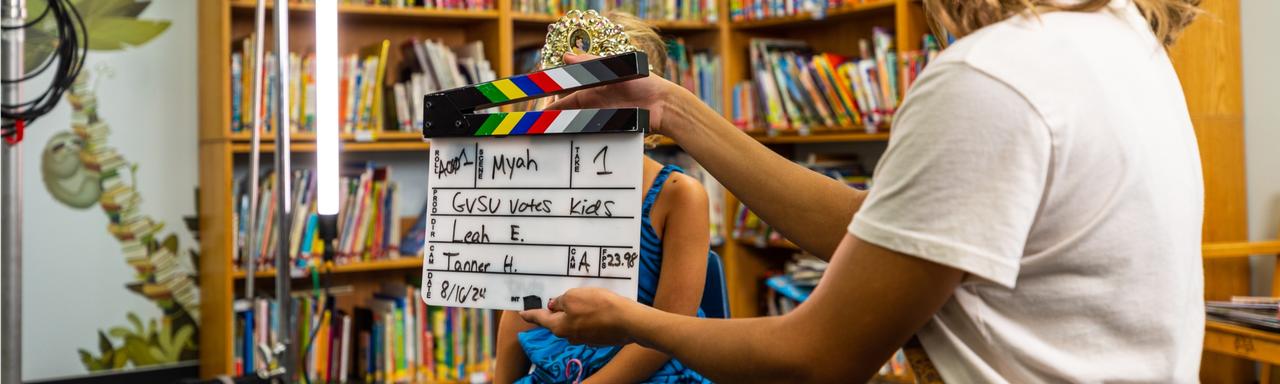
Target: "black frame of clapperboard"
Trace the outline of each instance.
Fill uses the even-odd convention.
[[[643,52],[629,52],[621,54],[457,88],[429,94],[424,97],[423,139],[450,137],[496,137],[514,135],[611,133],[634,132],[643,133],[648,131],[648,111],[640,108],[594,109],[577,110],[580,118],[575,120],[570,128],[559,132],[545,132],[547,124],[559,111],[538,111],[523,113],[475,113],[476,110],[525,101],[649,76],[648,58]],[[504,122],[508,130],[494,132],[493,127]]]

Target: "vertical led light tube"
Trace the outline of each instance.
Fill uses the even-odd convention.
[[[317,213],[321,215],[334,215],[338,213],[338,181],[339,159],[338,106],[338,58],[337,9],[336,0],[317,0],[315,4],[315,22],[316,52],[315,60],[316,105]]]

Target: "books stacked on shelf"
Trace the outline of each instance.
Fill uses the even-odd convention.
[[[279,239],[275,228],[280,209],[273,194],[276,189],[274,172],[269,171],[260,178],[258,212],[250,213],[248,174],[237,185],[237,207],[234,218],[237,229],[236,266],[243,266],[246,256],[255,262],[258,269],[267,269],[274,265],[278,247],[288,247],[290,256],[298,269],[321,265],[325,245],[319,237],[315,200],[315,173],[310,169],[294,170],[291,187],[293,195],[291,233],[288,239]],[[369,162],[347,170],[340,181],[340,207],[337,223],[338,229],[334,252],[334,262],[339,265],[362,262],[399,258],[400,221],[396,214],[399,208],[399,185],[390,178],[391,168]],[[248,228],[250,214],[256,215],[256,228]],[[250,230],[255,233],[253,244],[246,244]]]
[[[725,238],[724,219],[724,193],[722,185],[708,172],[687,153],[683,151],[672,149],[660,149],[647,151],[646,155],[663,164],[672,164],[681,167],[687,175],[696,179],[702,184],[708,196],[710,241],[712,246],[718,246],[723,244]]]
[[[1206,301],[1206,314],[1209,319],[1243,326],[1270,332],[1280,332],[1280,297],[1258,297],[1236,296],[1227,301]]]
[[[295,293],[290,310],[297,322],[291,336],[298,344],[297,372],[313,383],[488,382],[495,349],[496,316],[489,310],[429,307],[418,296],[417,287],[389,284],[367,297],[357,297],[353,286],[326,289],[325,294]],[[270,344],[279,338],[278,329],[279,322],[277,301],[270,298],[236,301],[233,355],[237,375],[251,374],[265,366],[261,346]],[[337,302],[354,303],[340,308]],[[302,382],[298,376],[293,382]]]
[[[812,256],[802,253],[796,255],[785,264],[783,271],[765,279],[765,285],[769,288],[765,291],[766,301],[765,306],[767,315],[773,316],[787,314],[807,299],[820,280],[827,267],[827,263]]]
[[[769,225],[761,219],[744,204],[740,203],[736,206],[734,229],[732,235],[734,239],[763,248],[781,246],[790,246],[790,242],[785,239]],[[817,172],[843,182],[850,187],[865,190],[870,187],[872,180],[870,174],[856,158],[852,160],[828,161],[815,161],[811,159],[805,166]]]
[[[669,59],[663,73],[664,77],[680,85],[694,93],[705,103],[719,113],[723,110],[722,91],[722,64],[719,57],[708,52],[693,52],[684,42],[682,38],[668,40],[667,47]]]
[[[389,41],[384,40],[379,43],[364,47],[356,54],[343,55],[339,63],[339,122],[342,132],[382,131],[386,128],[384,98]],[[289,79],[285,85],[289,90],[289,104],[290,127],[293,132],[314,132],[316,103],[315,84],[315,62],[313,53],[300,54],[291,51],[285,59],[289,64]],[[252,34],[239,42],[239,52],[232,53],[231,61],[232,133],[252,129],[254,50],[255,38]],[[273,69],[280,58],[275,52],[266,52],[264,56],[265,88],[263,92],[263,126],[265,131],[272,132],[276,128],[277,114],[281,109],[274,91],[281,81]]]
[[[892,3],[892,0],[730,0],[729,4],[731,20],[736,21],[755,20],[791,16],[807,13],[814,19],[823,19],[828,12],[839,9],[863,4],[882,3]]]
[[[629,13],[642,19],[655,20],[663,20],[702,21],[714,23],[717,18],[717,0],[683,0],[679,1],[665,0],[644,0],[634,1],[612,0],[512,0],[512,11],[519,13],[549,15],[558,17],[571,10],[583,10],[592,9],[604,14],[614,10]]]
[[[340,4],[374,5],[379,6],[387,6],[395,8],[414,8],[437,9],[462,10],[486,10],[495,8],[495,0],[341,0]],[[291,0],[292,2],[308,4],[316,2],[313,0]]]
[[[457,48],[451,48],[436,40],[427,40],[409,39],[400,44],[400,48],[404,60],[399,72],[399,81],[391,87],[394,100],[394,115],[399,131],[421,131],[423,116],[421,97],[426,94],[481,82],[496,80],[496,73],[484,55],[483,41],[473,41]]]
[[[807,300],[822,278],[829,264],[809,254],[798,253],[785,263],[783,271],[774,271],[764,281],[765,286],[764,295],[766,315],[771,316],[778,316],[787,314]],[[879,375],[900,377],[908,374],[908,369],[906,356],[902,350],[898,350],[888,362],[880,370]]]
[[[831,53],[814,53],[804,41],[779,39],[751,39],[749,52],[753,79],[735,84],[731,104],[731,120],[744,130],[762,127],[771,134],[786,131],[807,134],[815,127],[860,128],[871,134],[889,126],[896,108],[928,62],[938,54],[938,46],[932,35],[924,35],[922,51],[898,53],[893,46],[894,37],[884,29],[874,27],[871,41],[864,39],[859,41],[860,58],[846,57]]]

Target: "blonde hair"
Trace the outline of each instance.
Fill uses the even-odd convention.
[[[611,11],[605,16],[620,27],[629,38],[632,44],[647,55],[651,69],[651,75],[662,76],[669,59],[665,42],[651,25],[639,18],[628,13],[617,11]],[[656,146],[661,137],[655,134],[648,134],[645,138],[646,147],[652,148]]]
[[[1035,13],[1059,11],[1080,12],[1088,12],[1097,10],[1106,6],[1111,0],[1084,0],[1074,4],[1064,5],[1055,0],[924,0],[925,8],[932,22],[957,37],[962,37],[987,25],[998,22],[1028,10]],[[1201,12],[1199,8],[1200,0],[1130,0],[1134,2],[1149,24],[1158,41],[1167,47],[1173,44],[1181,33],[1194,19]]]

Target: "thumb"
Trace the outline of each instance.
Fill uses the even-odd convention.
[[[531,310],[527,310],[519,312],[520,317],[526,322],[549,328],[550,325],[554,323],[560,318],[557,315],[563,316],[559,313],[553,313],[547,309],[535,309]]]
[[[578,54],[571,52],[566,52],[563,57],[567,64],[574,64],[599,58],[599,56],[583,53],[585,54]]]
[[[586,91],[582,91],[578,92],[575,92],[559,98],[542,108],[544,110],[557,110],[580,109],[584,109],[580,93]]]

